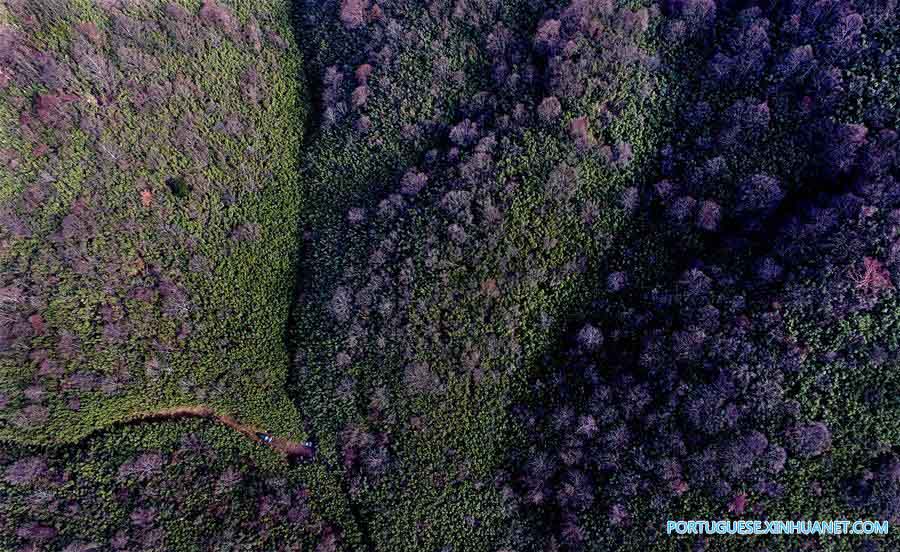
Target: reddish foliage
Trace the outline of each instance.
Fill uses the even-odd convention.
[[[368,79],[371,75],[373,71],[372,65],[366,63],[358,66],[354,73],[357,81],[360,86],[366,84]]]
[[[229,8],[220,4],[215,0],[205,0],[199,13],[200,19],[206,23],[214,25],[227,34],[235,34],[239,24]]]
[[[52,92],[38,95],[35,102],[35,113],[40,121],[45,124],[59,128],[64,128],[71,124],[71,113],[66,109],[67,104],[73,103],[79,99],[76,95],[59,92]]]
[[[347,29],[356,29],[365,25],[370,4],[370,0],[342,0],[339,15],[341,21]]]
[[[744,513],[747,503],[747,495],[743,493],[735,495],[728,505],[728,511],[736,515],[741,515]]]
[[[853,276],[857,289],[864,293],[876,295],[894,288],[891,278],[891,274],[884,266],[882,262],[875,258],[866,256],[862,262],[862,270],[856,272]]]
[[[538,108],[539,115],[544,122],[551,122],[557,119],[560,115],[562,111],[560,101],[555,97],[551,96],[543,99]]]
[[[99,46],[101,44],[103,36],[97,27],[93,22],[87,21],[76,24],[75,29],[80,34],[95,45]]]
[[[595,139],[591,134],[589,128],[589,122],[588,118],[583,116],[573,119],[570,123],[569,128],[569,132],[576,145],[580,150],[584,150],[588,149],[595,144]]]
[[[29,316],[29,322],[35,334],[39,336],[44,334],[46,330],[46,326],[45,322],[43,318],[40,314],[36,313]]]

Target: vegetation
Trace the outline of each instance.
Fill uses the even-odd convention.
[[[9,443],[0,467],[0,547],[12,550],[432,550],[436,551],[763,550],[895,550],[899,536],[680,536],[666,534],[667,519],[815,520],[868,519],[900,523],[900,339],[900,142],[897,135],[900,29],[894,0],[747,2],[699,0],[301,0],[294,2],[66,2],[62,8],[21,0],[0,8],[0,108],[3,114],[0,185],[0,438]],[[315,436],[315,458],[301,463],[211,420],[142,418],[193,405],[295,441]]]
[[[4,451],[5,474],[0,480],[0,491],[6,498],[0,507],[0,547],[11,551],[25,546],[49,550],[137,550],[312,549],[317,545],[323,550],[337,542],[360,543],[338,479],[318,464],[289,468],[273,453],[255,446],[228,429],[201,421],[169,421],[116,428],[86,446],[73,449],[60,447],[44,452],[27,446]]]
[[[284,337],[292,291],[300,194],[296,176],[301,135],[307,109],[300,64],[285,4],[278,2],[231,8],[219,3],[113,3],[25,1],[6,4],[2,12],[2,146],[4,165],[0,194],[3,329],[0,340],[0,436],[22,443],[74,442],[95,429],[155,408],[204,403],[250,422],[288,433],[302,434],[299,415],[284,390],[288,367]]]

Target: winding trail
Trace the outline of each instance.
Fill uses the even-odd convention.
[[[241,423],[229,416],[218,414],[211,408],[203,405],[182,406],[137,413],[125,419],[120,423],[131,424],[191,417],[209,419],[222,424],[242,434],[247,438],[276,450],[285,455],[288,460],[299,461],[305,461],[312,460],[315,456],[315,449],[302,443],[273,436],[268,443],[259,438],[258,433],[267,433],[264,429]]]

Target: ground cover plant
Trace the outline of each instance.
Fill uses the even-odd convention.
[[[4,448],[0,461],[0,545],[11,550],[361,550],[373,551],[894,550],[900,546],[895,526],[887,536],[680,536],[665,534],[669,519],[796,520],[869,519],[900,523],[900,395],[897,286],[900,282],[900,139],[898,135],[900,9],[894,0],[740,1],[686,0],[301,0],[295,2],[107,2],[7,2],[0,12],[0,98],[4,116],[0,383]]]

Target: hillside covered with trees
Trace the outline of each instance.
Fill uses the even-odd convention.
[[[2,0],[0,15],[0,550],[254,550],[494,552],[610,551],[891,551],[900,547],[900,282],[900,8],[895,0],[139,0]],[[687,536],[667,534],[666,520],[880,520],[892,525],[889,535]]]

